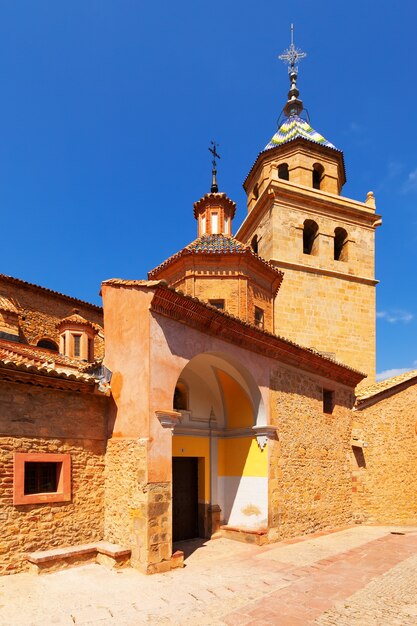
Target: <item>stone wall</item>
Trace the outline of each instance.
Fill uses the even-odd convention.
[[[2,381],[0,387],[0,573],[12,573],[26,569],[23,553],[60,546],[68,546],[103,538],[104,453],[107,425],[108,398],[88,391],[82,393],[71,389],[72,383],[68,383],[68,391],[35,385]],[[13,453],[55,453],[71,455],[71,502],[17,505],[13,505],[13,484],[14,476]]]
[[[71,313],[74,308],[78,309],[81,316],[103,328],[103,314],[101,308],[49,290],[5,277],[0,277],[0,293],[15,300],[21,309],[19,317],[20,341],[34,345],[42,338],[46,337],[53,340],[59,347],[59,334],[56,328],[56,324]],[[94,350],[96,359],[104,357],[104,337],[96,333],[94,341]]]
[[[367,522],[417,524],[417,498],[416,479],[417,457],[417,384],[411,384],[392,394],[386,393],[379,401],[375,399],[354,413],[354,432],[369,445],[363,448],[355,447],[352,457],[353,468],[352,479],[353,499],[355,517],[358,522]]]
[[[105,482],[105,539],[122,545],[131,549],[131,565],[146,573],[152,573],[169,570],[171,566],[172,545],[171,538],[172,515],[171,508],[171,483],[147,483],[148,455],[148,439],[117,438],[108,440],[106,459]]]
[[[104,441],[72,439],[9,437],[1,436],[0,444],[0,574],[10,574],[28,570],[25,553],[35,551],[80,544],[103,538]],[[21,505],[13,505],[13,452],[24,452],[67,453],[71,455],[71,482],[72,498],[70,502]]]
[[[329,388],[326,381],[321,382],[301,372],[278,368],[271,375],[271,398],[272,424],[277,427],[278,440],[269,442],[270,479],[269,484],[269,535],[271,539],[280,539],[347,524],[351,522],[352,500],[350,464],[350,447],[353,394],[350,389],[332,384],[330,389],[334,389],[335,405],[332,414],[323,413],[322,390]]]

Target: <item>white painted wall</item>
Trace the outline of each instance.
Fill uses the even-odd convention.
[[[268,486],[267,477],[229,476],[223,476],[218,478],[218,502],[222,511],[221,517],[225,524],[251,529],[267,527],[268,511]]]

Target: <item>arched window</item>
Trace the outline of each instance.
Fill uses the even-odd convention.
[[[258,236],[256,235],[255,234],[251,241],[251,247],[254,253],[258,254]]]
[[[188,389],[186,385],[182,382],[178,381],[174,391],[173,406],[174,410],[188,410]]]
[[[348,237],[347,232],[344,228],[337,227],[334,232],[334,260],[343,261],[348,261]]]
[[[257,183],[254,186],[253,190],[253,194],[255,199],[258,199],[259,195],[259,187]]]
[[[314,189],[320,189],[321,187],[321,182],[323,177],[324,171],[324,169],[322,165],[318,163],[313,164],[312,181],[312,185]]]
[[[310,255],[316,255],[318,252],[318,227],[317,223],[312,220],[308,219],[304,221],[303,236],[303,253]]]
[[[37,346],[43,348],[48,349],[55,352],[58,352],[58,346],[54,341],[45,338],[38,341]]]
[[[289,179],[289,170],[288,165],[287,163],[283,163],[279,165],[278,166],[278,178],[284,180],[288,181]]]

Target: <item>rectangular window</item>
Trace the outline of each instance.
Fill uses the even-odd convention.
[[[95,361],[94,360],[94,340],[91,338],[89,338],[88,341],[88,360],[91,362]]]
[[[216,212],[212,212],[211,215],[211,234],[218,234],[218,213]]]
[[[263,309],[260,308],[255,306],[255,317],[254,322],[255,320],[255,325],[262,329],[264,328],[264,313]]]
[[[226,216],[224,219],[224,231],[226,235],[230,234],[229,223],[230,225],[229,217]]]
[[[203,236],[206,232],[206,216],[204,215],[202,215],[201,220],[201,233]]]
[[[327,390],[323,389],[323,412],[328,414],[332,414],[333,413],[334,405],[334,391],[330,390]]]
[[[210,299],[209,302],[211,305],[215,307],[219,310],[224,310],[225,306],[225,302],[224,299]]]
[[[73,335],[73,348],[74,346],[73,355],[75,357],[80,357],[81,355],[81,335]]]
[[[69,454],[29,453],[14,453],[13,501],[14,505],[67,501],[71,500],[71,458]]]

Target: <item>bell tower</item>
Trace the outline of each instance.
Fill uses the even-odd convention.
[[[288,64],[290,87],[281,122],[271,140],[259,154],[244,183],[247,198],[248,214],[235,237],[242,242],[256,246],[256,253],[284,272],[284,279],[274,307],[274,332],[308,347],[315,349],[367,374],[366,386],[375,380],[375,305],[374,240],[375,229],[382,221],[375,211],[375,200],[372,192],[368,193],[364,203],[341,196],[342,188],[346,180],[343,153],[312,128],[301,101],[297,85],[298,71],[297,62],[307,55],[294,47],[292,27],[290,47],[279,57]]]

